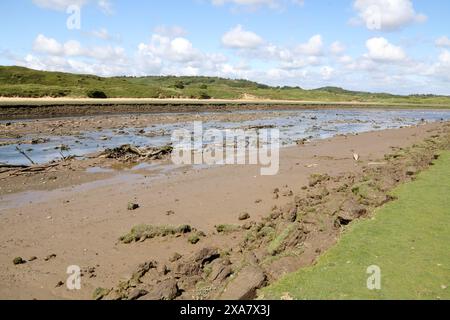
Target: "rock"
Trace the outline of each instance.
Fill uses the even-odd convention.
[[[187,276],[189,277],[193,276],[200,275],[202,270],[201,266],[198,264],[194,264],[190,262],[182,262],[177,265],[175,269],[175,273],[183,276]]]
[[[129,211],[133,211],[136,210],[140,207],[139,204],[133,203],[129,203],[127,208],[128,208]]]
[[[30,262],[32,262],[38,259],[36,256],[32,256],[34,257],[31,257],[27,260]]]
[[[242,212],[239,216],[239,220],[242,221],[250,219],[250,215],[248,213],[244,212],[243,214]]]
[[[335,222],[335,226],[337,227],[349,225],[354,219],[353,217],[346,213],[342,213],[340,214],[339,214]]]
[[[324,181],[328,181],[330,178],[328,175],[314,174],[310,176],[309,181],[309,187],[314,187],[318,184]]]
[[[166,274],[170,273],[170,270],[167,265],[161,264],[163,265],[160,265],[157,269],[158,273],[163,276],[168,275]]]
[[[65,283],[63,281],[59,281],[56,285],[55,287],[58,288],[62,287]]]
[[[183,256],[178,253],[174,253],[169,259],[170,262],[175,262],[181,259],[182,257]]]
[[[17,257],[13,260],[13,264],[15,265],[19,265],[27,263],[26,262],[23,258],[19,257]]]
[[[283,190],[282,195],[284,197],[290,197],[294,195],[293,191],[291,190]]]
[[[231,266],[228,261],[226,261],[220,260],[213,264],[211,273],[209,277],[209,279],[213,282],[217,283],[221,283],[225,280],[231,275],[233,271]]]
[[[243,230],[249,230],[256,224],[253,222],[246,222],[242,227]]]
[[[220,255],[218,249],[214,248],[204,248],[198,252],[194,255],[193,259],[195,263],[199,263],[202,267],[206,264],[211,262],[220,257]]]
[[[255,298],[257,290],[261,288],[265,285],[266,281],[266,276],[260,268],[252,266],[248,266],[241,270],[234,280],[230,282],[225,291],[220,298],[223,300],[251,300]]]
[[[416,175],[418,171],[416,167],[411,167],[413,166],[409,167],[408,167],[406,171],[406,175],[411,176],[412,176]]]
[[[46,256],[44,260],[47,261],[49,261],[57,257],[57,255],[55,254],[51,254],[47,256],[47,258]]]
[[[162,282],[154,286],[152,290],[147,294],[139,299],[140,300],[163,300],[168,301],[173,300],[179,296],[180,295],[180,291],[178,287],[177,282],[175,279],[170,279]]]
[[[296,205],[294,204],[287,204],[283,210],[283,219],[289,222],[295,222],[297,219],[298,209]]]
[[[257,199],[255,202],[255,204],[259,204],[263,202],[263,200],[261,199]]]
[[[150,261],[145,263],[141,264],[137,267],[130,280],[130,284],[132,285],[136,285],[142,282],[139,280],[147,273],[152,269],[156,269],[158,265],[156,261]]]
[[[133,289],[128,296],[128,300],[136,300],[148,294],[149,293],[145,290],[143,289],[139,289],[135,288],[137,289]]]

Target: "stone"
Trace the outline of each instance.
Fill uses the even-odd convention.
[[[294,204],[287,204],[283,210],[283,219],[289,222],[295,222],[297,219],[298,209],[296,205]]]
[[[413,167],[408,167],[406,171],[406,173],[408,176],[412,176],[416,175],[418,171],[417,168]]]
[[[239,220],[242,221],[250,219],[250,215],[248,213],[244,212],[243,214],[242,212],[239,216]]]
[[[47,256],[47,258],[46,256],[44,260],[47,261],[49,261],[57,257],[57,255],[55,254],[51,254]]]
[[[139,204],[133,203],[129,203],[128,205],[128,209],[129,211],[133,211],[139,209],[140,205],[139,207]]]
[[[195,254],[193,258],[194,262],[198,263],[203,266],[204,265],[211,262],[216,259],[220,257],[220,255],[218,249],[214,248],[203,248],[203,249],[199,251]]]
[[[17,257],[13,260],[13,264],[15,265],[19,265],[27,263],[26,262],[23,258],[19,257]]]
[[[209,277],[211,281],[217,283],[221,283],[227,279],[232,273],[233,272],[232,267],[227,263],[230,261],[224,261],[220,260],[213,264],[211,273]]]
[[[247,266],[239,272],[235,279],[230,282],[226,289],[220,298],[223,300],[253,300],[256,296],[257,290],[263,287],[266,283],[266,276],[260,268],[253,266]]]
[[[141,289],[135,288],[137,289],[133,289],[128,296],[128,300],[136,300],[148,294],[148,291],[144,290],[145,289]]]
[[[147,294],[138,300],[163,300],[168,301],[173,300],[180,295],[180,291],[178,287],[177,281],[174,279],[170,279],[161,282],[153,287],[151,291]]]
[[[170,262],[175,262],[181,259],[182,257],[182,255],[178,253],[174,253],[169,259]]]

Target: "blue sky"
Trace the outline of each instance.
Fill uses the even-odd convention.
[[[332,85],[356,90],[381,91],[405,94],[414,93],[429,93],[450,94],[450,1],[444,0],[163,0],[143,1],[107,0],[1,0],[0,5],[1,22],[0,37],[0,65],[20,65],[36,69],[98,74],[103,76],[124,75],[208,75],[232,78],[243,78],[273,85],[290,85],[311,88]]]

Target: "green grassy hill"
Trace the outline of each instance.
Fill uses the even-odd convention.
[[[445,104],[450,105],[450,97],[446,96],[422,95],[403,96],[380,93],[373,93],[350,91],[334,87],[328,87],[311,90],[305,90],[299,87],[272,87],[245,80],[234,80],[212,77],[175,77],[171,76],[127,77],[111,77],[107,78],[91,75],[69,74],[70,73],[38,71],[21,67],[10,67],[0,66],[0,96],[7,97],[66,97],[81,98],[97,96],[93,92],[102,92],[109,98],[157,98],[238,99],[248,97],[252,97],[264,99],[316,101],[331,102],[368,102],[391,103],[436,104]]]

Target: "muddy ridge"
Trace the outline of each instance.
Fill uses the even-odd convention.
[[[29,104],[20,103],[0,105],[0,120],[7,120],[37,118],[52,118],[82,116],[107,115],[140,114],[171,113],[191,113],[214,112],[222,112],[226,113],[238,111],[261,111],[270,110],[274,111],[328,109],[341,108],[378,108],[389,107],[389,105],[378,105],[371,103],[307,103],[309,102],[301,103],[297,102],[285,103],[273,101],[261,102],[233,102],[227,101],[219,102],[215,101],[181,102],[134,102],[130,104],[119,102],[112,103],[106,102],[91,101],[84,103],[78,103],[58,102],[46,103],[37,101]],[[416,106],[408,104],[408,108],[426,108],[447,109],[447,106],[434,105],[429,107],[421,105]],[[397,105],[398,108],[402,108],[402,105]]]

